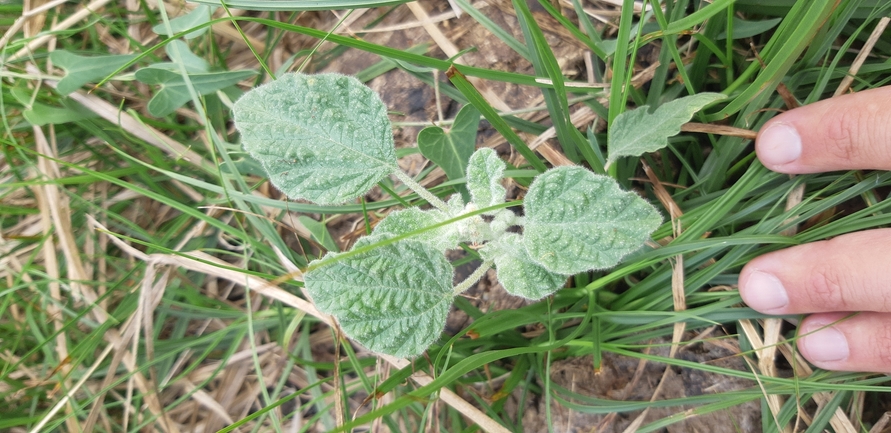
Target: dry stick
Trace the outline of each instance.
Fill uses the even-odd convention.
[[[69,388],[69,392],[53,406],[50,410],[30,431],[32,433],[37,433],[43,431],[43,427],[49,422],[62,407],[68,403],[75,390],[80,390],[84,385],[92,376],[94,372],[98,369],[102,362],[114,346],[109,344],[87,371],[82,372],[83,376],[73,387]]]
[[[885,412],[879,420],[873,426],[869,431],[869,433],[880,433],[885,432],[887,428],[891,422],[891,412]]]
[[[65,317],[59,305],[66,305],[61,292],[61,276],[56,249],[56,243],[53,239],[54,226],[45,188],[51,188],[56,187],[49,182],[42,186],[36,186],[31,188],[38,206],[43,233],[45,237],[42,249],[45,271],[49,279],[48,289],[50,297],[53,301],[46,305],[46,314],[51,320],[54,328],[58,333],[55,338],[55,345],[54,349],[59,363],[49,380],[56,376],[61,377],[60,384],[67,390],[73,389],[68,376],[72,366],[66,362],[69,352],[67,344],[66,333],[60,331],[65,327],[61,320]],[[66,424],[69,429],[80,430],[72,418],[68,417]],[[69,405],[66,412],[70,415],[73,408]]]
[[[647,416],[651,406],[647,406],[641,414],[636,417],[623,431],[623,433],[632,433],[636,432]],[[652,396],[649,401],[652,403],[657,399],[669,375],[673,370],[667,365],[662,376],[654,391]]]
[[[12,61],[23,57],[30,54],[34,50],[40,46],[48,42],[55,37],[54,33],[68,28],[92,14],[96,10],[101,8],[112,0],[95,0],[90,3],[67,18],[60,23],[52,27],[49,33],[34,39],[5,61]]]
[[[856,57],[849,70],[847,75],[845,76],[833,96],[838,96],[846,92],[860,68],[872,50],[875,44],[879,39],[891,21],[891,17],[882,17],[879,21],[866,43]]]
[[[24,25],[24,34],[25,38],[30,38],[36,35],[42,29],[45,24],[46,18],[46,14],[34,14]],[[48,3],[46,0],[25,0],[24,2],[23,9],[25,13],[35,9],[38,9]]]
[[[140,122],[130,115],[98,97],[79,91],[67,95],[71,99],[110,122],[120,127],[129,133],[158,148],[176,159],[181,159],[209,172],[213,173],[217,171],[216,167],[197,153],[191,150],[186,146],[170,138],[165,134],[151,127]],[[43,81],[54,89],[58,82],[51,80]]]
[[[69,203],[66,197],[62,196],[57,185],[47,181],[43,188],[47,199],[48,207],[63,254],[66,258],[68,277],[73,292],[82,298],[86,304],[95,305],[98,298],[94,291],[88,286],[80,282],[89,280],[84,271],[83,264],[78,253],[77,246],[73,232]],[[37,149],[41,156],[38,160],[38,166],[44,176],[51,181],[60,177],[59,166],[49,158],[58,158],[39,126],[34,126],[33,130]],[[96,306],[92,310],[95,319],[100,322],[104,322],[107,318],[107,313]]]
[[[713,134],[738,137],[751,140],[755,139],[757,135],[757,131],[723,125],[709,124],[705,124],[693,122],[689,122],[681,126],[681,131],[686,132],[692,132]]]
[[[680,218],[683,214],[683,212],[665,188],[660,180],[646,162],[642,161],[643,168],[649,180],[653,186],[656,197],[665,208],[669,210],[673,231],[673,235],[676,239],[680,235],[682,230]],[[686,310],[684,282],[684,265],[683,255],[679,254],[672,261],[672,296],[675,311],[682,311]],[[679,322],[674,324],[674,329],[669,357],[674,357],[677,353],[680,341],[685,330],[685,322]]]
[[[33,17],[55,7],[68,2],[68,0],[57,0],[43,5],[23,13],[4,34],[0,40],[0,49],[4,48],[12,37]]]
[[[643,167],[648,178],[653,185],[657,198],[670,213],[674,238],[681,234],[681,228],[680,217],[684,214],[647,163],[642,161]],[[675,311],[682,311],[686,310],[684,283],[684,267],[683,254],[678,254],[672,261],[672,297]],[[674,326],[671,345],[668,357],[672,358],[676,355],[686,327],[685,322],[676,322]],[[634,432],[641,425],[648,414],[648,406],[623,432]],[[650,399],[651,403],[656,400],[671,370],[667,365],[662,376]]]
[[[55,232],[62,252],[67,261],[66,274],[72,292],[81,296],[90,304],[95,304],[96,295],[81,283],[87,279],[74,238],[68,197],[60,193],[59,186],[51,182],[62,175],[57,163],[49,158],[58,158],[57,145],[49,143],[40,126],[32,126],[36,148],[40,155],[38,159],[38,169],[48,181],[42,187],[41,194],[37,194],[44,224],[52,223],[45,227],[45,233]],[[47,271],[54,281],[59,281],[61,276],[59,271],[54,242],[49,242],[43,250],[48,267]],[[60,362],[65,362],[69,355],[65,333],[60,333],[56,338],[57,345],[56,349]],[[54,324],[57,331],[63,329],[61,310],[57,307],[51,308],[47,307],[47,311],[51,317],[55,317]],[[59,284],[50,284],[50,295],[56,301],[56,305],[65,305]],[[76,420],[66,416],[66,424],[69,429],[79,430]],[[65,364],[58,373],[65,378],[70,366]],[[63,379],[65,388],[70,389],[70,380]],[[69,415],[74,409],[70,404],[67,410]]]

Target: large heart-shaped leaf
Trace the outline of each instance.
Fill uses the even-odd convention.
[[[464,177],[468,161],[474,152],[478,127],[480,122],[480,112],[468,103],[459,111],[451,128],[447,131],[437,126],[431,126],[423,129],[418,135],[418,148],[424,156],[443,169],[449,179],[454,180]],[[466,197],[466,190],[462,192]]]
[[[524,229],[523,242],[532,259],[552,272],[568,275],[590,270],[612,267],[624,256],[640,248],[654,230],[661,224],[662,218],[656,209],[634,193],[623,191],[612,178],[595,174],[581,167],[558,167],[539,175],[533,182],[524,200],[526,223]]]
[[[428,346],[437,340],[442,332],[453,297],[453,270],[443,253],[424,243],[404,240],[326,264],[339,255],[329,253],[323,260],[311,262],[310,267],[319,266],[304,274],[306,287],[319,310],[336,317],[344,333],[358,343],[375,352],[401,357],[413,357],[422,354]]]
[[[234,104],[235,125],[242,132],[242,141],[245,149],[262,164],[273,184],[291,198],[302,198],[321,204],[338,204],[360,196],[389,174],[397,170],[396,159],[391,127],[386,107],[377,94],[354,78],[338,74],[287,74],[275,81],[253,89]]]

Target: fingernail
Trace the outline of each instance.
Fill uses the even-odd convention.
[[[788,124],[782,123],[774,123],[766,129],[761,132],[757,139],[758,157],[764,165],[773,166],[783,165],[796,161],[801,155],[802,145],[800,136],[794,127]]]
[[[845,335],[834,327],[826,327],[829,323],[808,323],[805,329],[800,330],[805,334],[800,343],[804,348],[804,352],[807,354],[810,361],[815,363],[841,361],[847,358],[849,354],[849,348]]]
[[[763,313],[770,313],[776,310],[780,310],[789,304],[789,299],[786,291],[782,283],[778,278],[771,274],[759,271],[754,271],[748,276],[743,289],[746,295],[745,299],[747,304],[752,308]]]

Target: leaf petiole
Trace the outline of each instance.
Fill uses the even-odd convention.
[[[401,170],[396,169],[392,172],[403,184],[412,190],[429,203],[440,210],[445,211],[449,211],[449,207],[445,202],[418,183],[410,176]]]
[[[480,280],[493,265],[494,261],[490,260],[486,260],[466,279],[454,287],[452,295],[457,296],[468,290],[472,286]]]

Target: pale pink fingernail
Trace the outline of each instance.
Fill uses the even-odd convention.
[[[847,340],[844,334],[833,326],[826,327],[830,323],[820,323],[816,321],[811,321],[804,327],[799,332],[804,335],[800,340],[799,344],[810,361],[814,363],[844,361],[849,355],[849,348]]]
[[[791,125],[784,123],[774,123],[760,133],[757,140],[758,157],[764,165],[771,166],[778,166],[790,163],[795,161],[801,156],[802,148],[801,138],[796,129]]]
[[[789,303],[789,299],[786,291],[781,281],[775,276],[771,274],[759,271],[753,271],[748,277],[745,282],[745,286],[740,288],[746,303],[752,308],[760,312],[769,314],[785,308]]]

